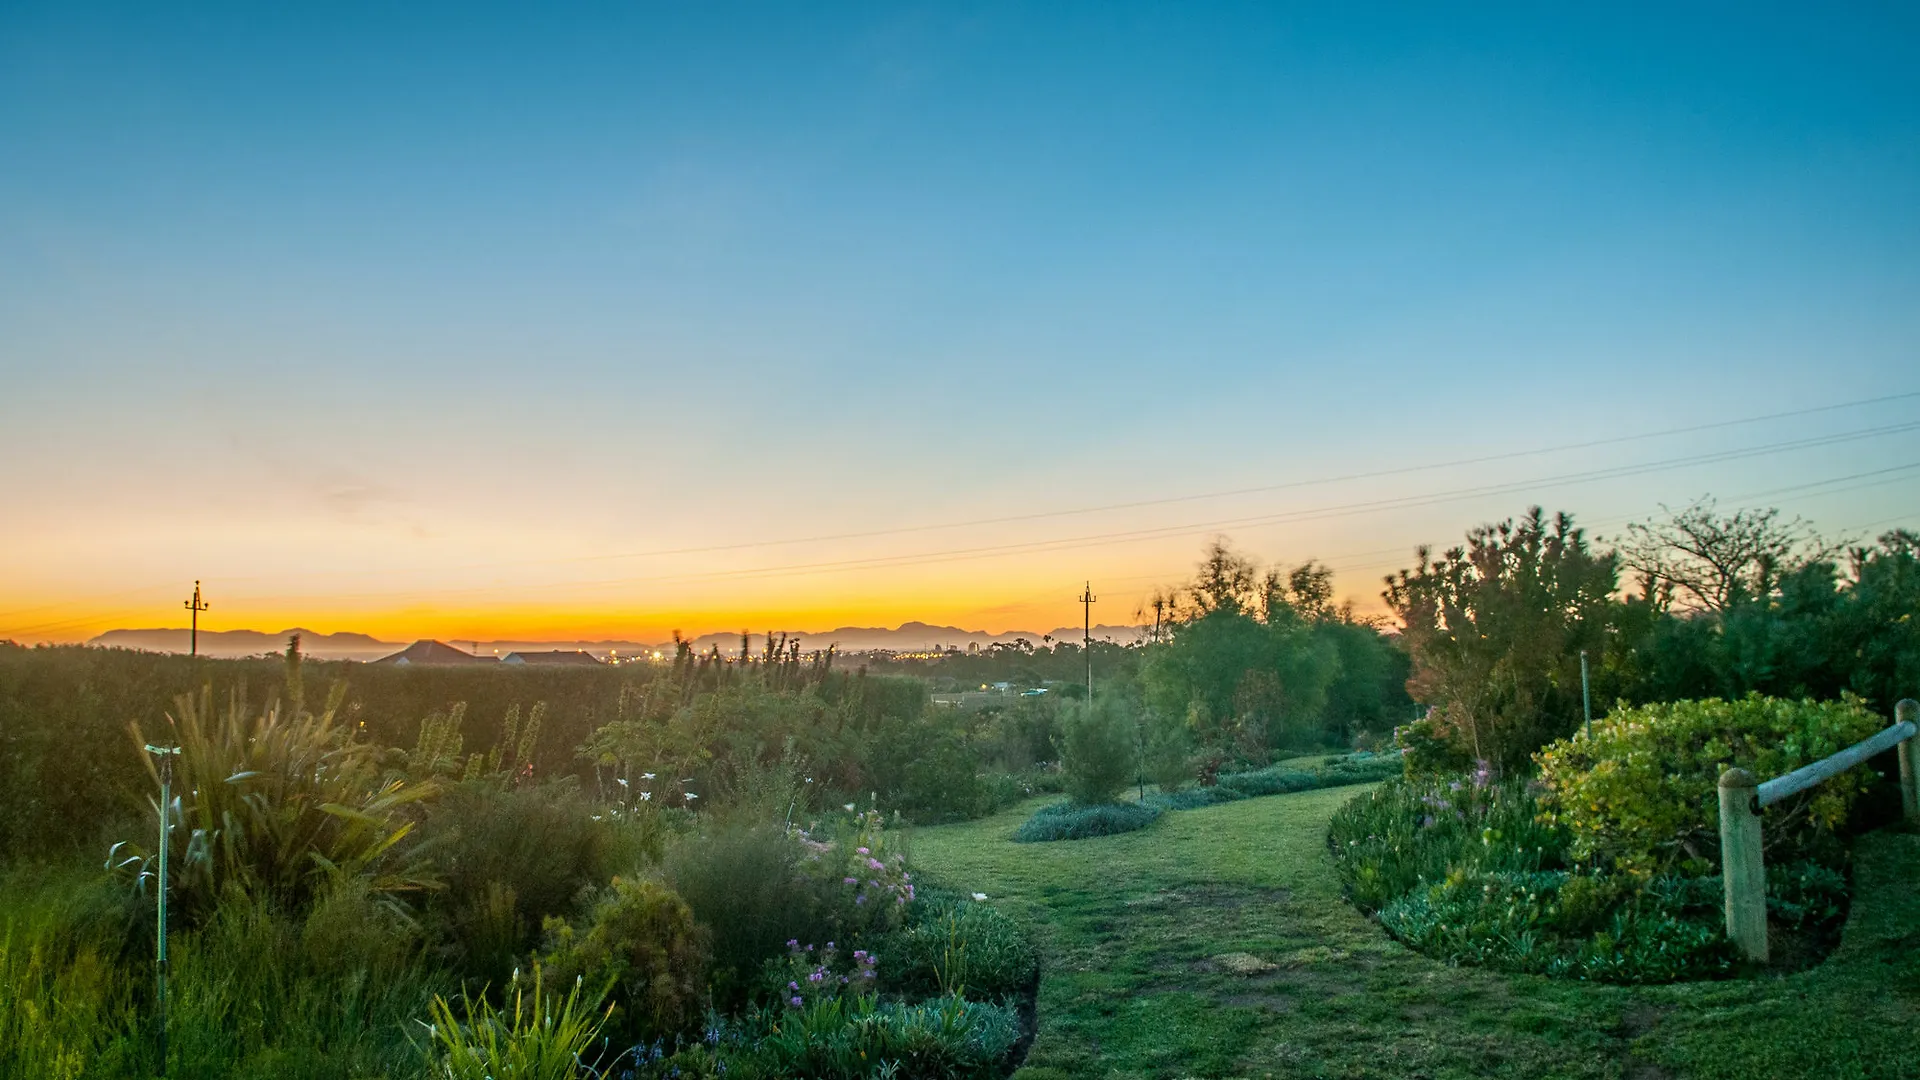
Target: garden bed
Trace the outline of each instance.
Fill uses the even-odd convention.
[[[1496,783],[1482,775],[1391,782],[1342,806],[1330,823],[1328,842],[1348,899],[1400,941],[1434,959],[1517,972],[1619,983],[1657,983],[1734,976],[1746,967],[1724,933],[1721,880],[1717,875],[1672,873],[1638,875],[1607,871],[1573,857],[1568,832],[1544,820],[1538,800],[1523,782]],[[1850,901],[1845,853],[1825,861],[1802,859],[1769,868],[1768,881],[1769,924],[1781,948],[1775,971],[1816,965],[1837,944]]]
[[[1086,839],[1135,831],[1151,825],[1164,811],[1197,809],[1252,798],[1379,781],[1400,774],[1402,767],[1399,755],[1362,753],[1329,756],[1310,768],[1300,768],[1288,763],[1244,772],[1220,774],[1211,784],[1167,792],[1155,792],[1138,801],[1081,806],[1068,802],[1052,804],[1037,811],[1017,828],[1011,838],[1018,843]]]

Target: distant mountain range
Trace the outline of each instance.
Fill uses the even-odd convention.
[[[273,633],[251,630],[199,631],[198,649],[204,655],[222,658],[237,658],[284,651],[291,636],[300,635],[303,653],[316,658],[365,660],[374,659],[396,652],[401,646],[356,633],[323,634],[297,627]],[[187,628],[169,629],[117,629],[106,632],[90,640],[89,645],[185,654],[190,649],[190,632]]]
[[[1050,632],[1012,631],[994,634],[914,621],[892,629],[881,627],[843,627],[821,633],[789,632],[789,638],[798,638],[803,652],[837,645],[841,654],[886,650],[906,652],[952,647],[963,649],[1024,638],[1039,647],[1049,639],[1078,642],[1082,628],[1058,628]],[[387,642],[360,633],[323,634],[297,627],[273,633],[251,630],[199,631],[199,652],[224,659],[283,652],[290,637],[299,634],[304,653],[317,659],[374,660],[400,651],[406,643]],[[616,652],[622,655],[671,650],[672,642],[650,643],[624,640],[572,641],[475,641],[460,639],[446,642],[481,656],[531,650],[582,650],[601,657]],[[189,652],[189,630],[184,628],[110,630],[88,641],[90,645],[175,653]],[[692,639],[693,648],[702,653],[717,645],[725,655],[737,654],[741,641],[739,633],[711,633]],[[1142,636],[1139,627],[1100,625],[1091,632],[1098,639],[1130,645]],[[765,646],[765,633],[752,633],[749,638],[751,650],[757,653]]]

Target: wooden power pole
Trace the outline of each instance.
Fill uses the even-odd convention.
[[[209,610],[209,606],[203,601],[200,581],[196,579],[194,592],[191,599],[184,602],[184,606],[192,612],[190,635],[190,656],[197,656],[197,617],[200,612]]]
[[[1090,582],[1088,582],[1082,596],[1077,598],[1083,605],[1083,650],[1085,661],[1087,700],[1090,708],[1093,700],[1093,681],[1092,674],[1090,626],[1090,606],[1098,599],[1091,593]]]

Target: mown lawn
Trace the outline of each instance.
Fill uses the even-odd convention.
[[[1920,1078],[1920,835],[1874,834],[1857,847],[1856,900],[1841,948],[1824,964],[1799,975],[1636,989],[1450,967],[1409,952],[1342,901],[1324,839],[1331,812],[1362,789],[1349,787],[1270,797],[1167,815],[1143,832],[1091,840],[1015,845],[1006,837],[1043,799],[978,822],[919,830],[913,854],[928,882],[984,894],[1029,925],[1044,954],[1038,1035],[1019,1080],[1056,1075],[1126,1077],[1477,1077]]]

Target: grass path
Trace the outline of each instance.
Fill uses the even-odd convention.
[[[1773,1078],[1920,1077],[1920,835],[1875,834],[1858,847],[1856,905],[1841,948],[1825,965],[1797,976],[1631,989],[1449,967],[1409,952],[1342,901],[1324,839],[1330,814],[1360,789],[1350,787],[1255,799],[1167,815],[1143,832],[1093,840],[1017,845],[1006,837],[1043,799],[981,821],[918,831],[914,856],[928,882],[981,893],[1029,925],[1044,954],[1038,1036],[1019,1080],[1058,1076],[1151,1077],[1454,1077]]]

